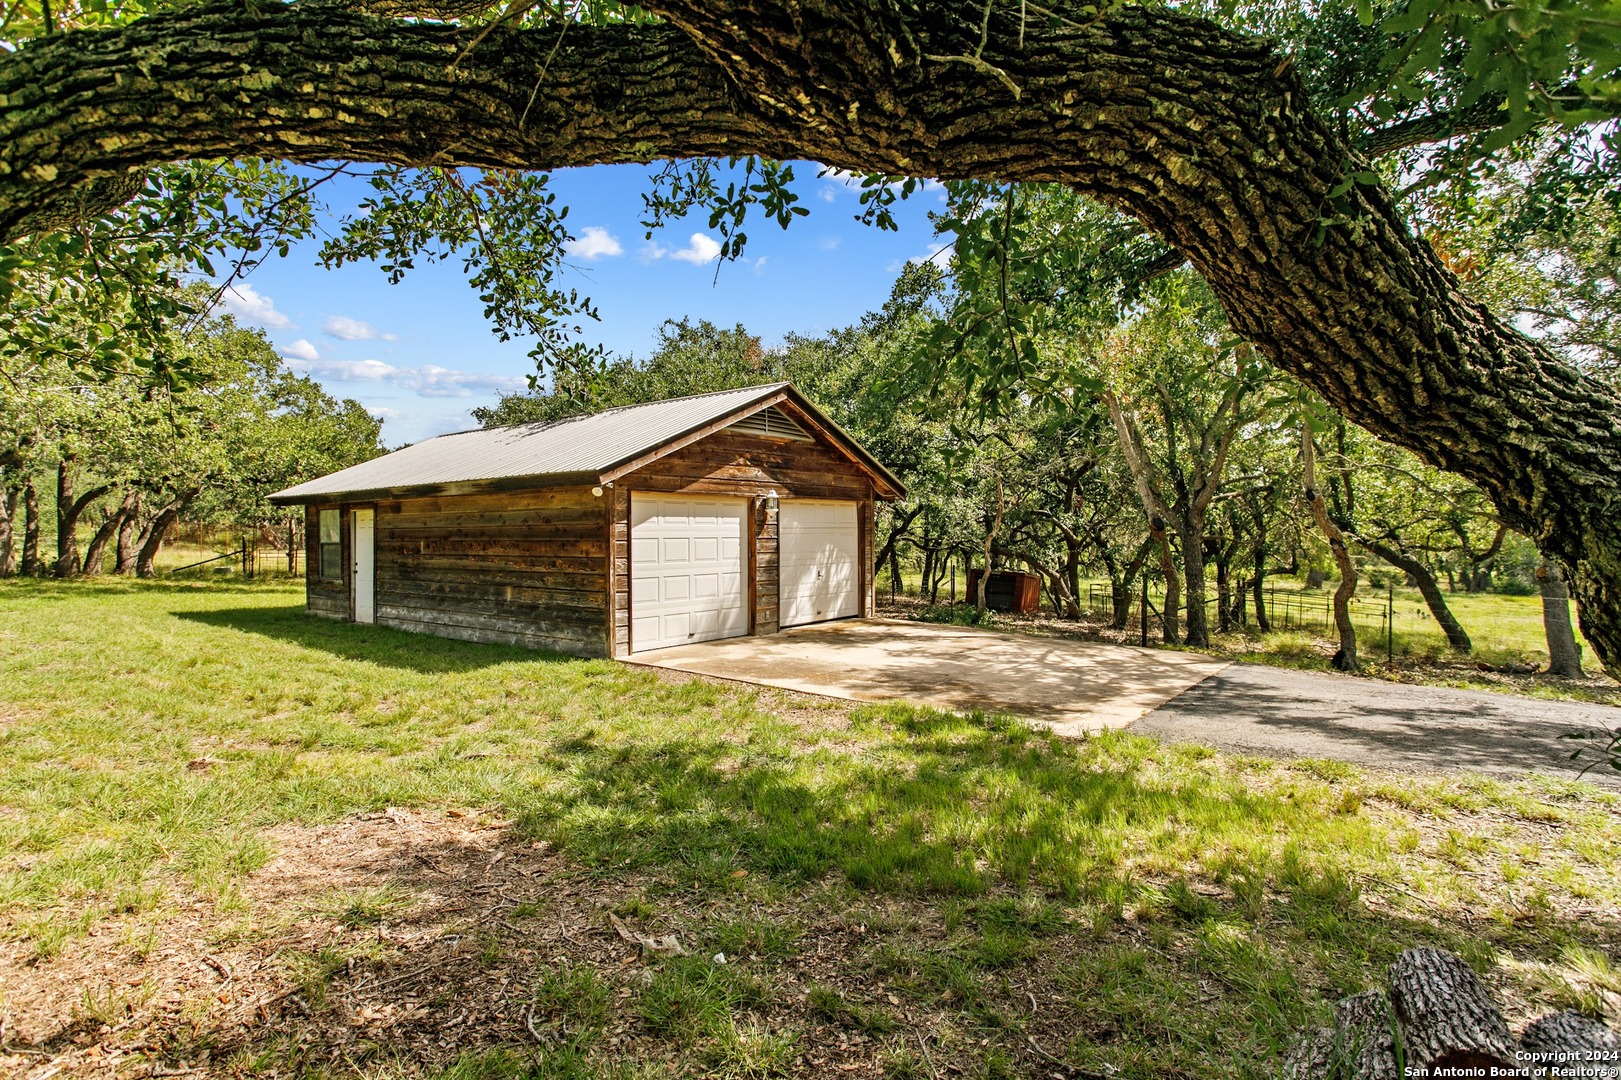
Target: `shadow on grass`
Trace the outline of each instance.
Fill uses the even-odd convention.
[[[793,961],[756,956],[711,965],[726,920],[763,917],[754,883],[768,879],[816,949],[819,976],[846,988],[866,987],[876,974],[891,1006],[913,1010],[945,1065],[964,1075],[1046,1074],[1052,1063],[1031,1053],[1029,1038],[1092,1071],[1111,1063],[1123,1077],[1260,1075],[1294,1030],[1322,1018],[1332,998],[1373,985],[1400,950],[1423,943],[1455,949],[1484,971],[1504,948],[1522,959],[1556,961],[1565,943],[1608,949],[1621,931],[1611,913],[1578,921],[1532,906],[1512,921],[1406,917],[1364,902],[1355,878],[1336,865],[1358,828],[1320,831],[1338,796],[1328,785],[1262,791],[1187,767],[1161,772],[1147,740],[1115,738],[1098,755],[1000,722],[891,709],[901,736],[883,752],[845,763],[742,751],[736,743],[700,737],[626,744],[586,735],[557,740],[548,753],[566,760],[558,783],[513,789],[500,808],[517,822],[494,833],[448,822],[416,834],[382,816],[350,821],[360,836],[281,871],[284,886],[302,865],[310,888],[354,887],[347,925],[387,921],[393,931],[388,959],[344,951],[365,935],[311,934],[282,951],[277,984],[258,991],[271,1007],[232,1013],[212,1032],[167,1015],[148,1034],[166,1061],[195,1057],[200,1047],[300,1073],[355,1067],[348,1053],[417,1055],[428,1070],[484,1053],[521,1055],[489,1076],[610,1076],[623,1060],[692,1075],[719,1075],[728,1031],[796,1032],[810,1054],[871,1072],[862,1010],[830,1011],[778,983]],[[623,1004],[628,1040],[602,1040],[604,1021],[558,1013],[582,1056],[577,1072],[521,1068],[550,1006],[539,988],[559,970]],[[698,955],[678,960],[637,957],[607,922],[614,907],[653,934],[675,932]],[[1168,884],[1145,879],[1133,866],[1153,851],[1182,853],[1161,826],[1200,837]],[[1067,913],[1023,920],[1000,894],[1028,891],[1067,898]],[[347,1028],[355,1016],[412,1018],[357,1049]],[[1239,839],[1281,833],[1295,838],[1280,850]],[[54,1053],[83,1029],[67,1025],[42,1045]],[[293,908],[320,910],[320,896],[284,897]],[[552,839],[557,853],[537,854],[532,837]],[[734,978],[758,989],[732,994]],[[480,1023],[462,1024],[476,1004]]]
[[[577,658],[558,653],[511,646],[473,643],[370,625],[361,625],[310,615],[301,607],[250,607],[204,610],[174,610],[170,614],[185,621],[272,638],[349,660],[411,670],[420,673],[458,673],[515,662],[544,663],[578,662]]]

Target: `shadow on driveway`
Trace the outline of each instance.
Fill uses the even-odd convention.
[[[1223,750],[1277,757],[1323,757],[1372,766],[1512,775],[1534,772],[1574,778],[1586,762],[1571,763],[1571,752],[1593,744],[1558,738],[1561,734],[1621,726],[1621,709],[1609,706],[1547,701],[1510,695],[1391,683],[1370,679],[1234,664],[1143,717],[1129,728],[1135,733],[1206,744]],[[1621,791],[1621,774],[1597,767],[1585,775],[1588,780]]]

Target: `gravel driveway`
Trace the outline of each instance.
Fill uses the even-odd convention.
[[[1367,679],[1234,663],[1136,721],[1129,729],[1135,733],[1206,744],[1227,751],[1279,757],[1324,757],[1365,765],[1433,771],[1468,770],[1503,776],[1531,771],[1574,777],[1581,767],[1568,761],[1572,750],[1581,744],[1557,738],[1561,733],[1621,726],[1621,708],[1541,700],[1509,695],[1399,684]],[[1596,768],[1585,775],[1592,781],[1621,791],[1621,773]]]

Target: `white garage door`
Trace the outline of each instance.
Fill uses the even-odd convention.
[[[743,559],[746,500],[631,494],[631,650],[638,651],[745,634],[749,628],[744,597]]]
[[[781,627],[787,627],[858,615],[860,611],[861,581],[856,502],[783,501],[779,504],[780,568],[779,590]]]

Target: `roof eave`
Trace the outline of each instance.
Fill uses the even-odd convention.
[[[494,493],[532,488],[580,486],[599,483],[597,474],[587,471],[532,474],[490,479],[392,486],[388,487],[299,494],[280,492],[267,497],[273,505],[282,506],[364,502],[387,499]]]

